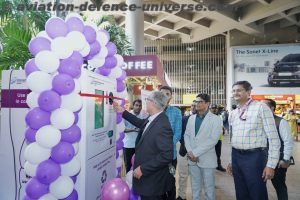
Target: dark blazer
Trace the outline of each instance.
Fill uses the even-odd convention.
[[[190,115],[188,116],[184,116],[182,119],[182,132],[180,142],[181,146],[180,144],[179,154],[183,157],[187,154],[187,151],[185,147],[184,140],[184,135],[186,128],[188,120],[190,116]]]
[[[142,175],[140,179],[133,178],[133,187],[134,191],[140,195],[147,196],[155,196],[164,194],[171,189],[172,185],[168,183],[172,180],[172,176],[169,172],[169,168],[168,164],[172,162],[173,156],[173,134],[168,118],[164,112],[163,112],[156,117],[147,128],[143,135],[143,131],[148,121],[147,119],[140,119],[136,117],[127,111],[124,112],[122,117],[137,127],[141,129],[138,135],[136,142],[134,168],[141,167]]]

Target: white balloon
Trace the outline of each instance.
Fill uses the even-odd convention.
[[[78,141],[77,143],[73,143],[72,145],[74,149],[75,155],[77,154],[79,149],[79,146]]]
[[[36,71],[34,72],[33,72],[28,76],[26,80],[26,85],[27,83],[28,88],[34,92],[39,93],[46,90],[50,90],[52,87],[52,76],[44,72],[40,71]]]
[[[34,177],[36,175],[36,171],[38,166],[37,164],[33,164],[27,161],[26,161],[24,165],[24,170],[26,174],[32,177]]]
[[[120,158],[123,154],[123,150],[120,150],[118,151],[119,153]]]
[[[82,22],[82,17],[77,13],[70,13],[66,16],[65,20],[66,22],[69,18],[74,17],[79,18]]]
[[[42,31],[40,32],[35,36],[38,37],[43,37],[51,41],[53,40],[48,36],[48,35],[46,31]]]
[[[36,142],[41,146],[45,148],[51,148],[58,144],[60,142],[61,136],[61,132],[56,128],[50,125],[48,125],[41,127],[36,133]]]
[[[126,181],[130,189],[132,188],[133,174],[133,170],[130,170],[126,175]]]
[[[27,105],[31,108],[39,107],[38,106],[38,98],[40,94],[35,92],[32,92],[28,94],[26,100]]]
[[[59,176],[55,181],[50,184],[49,189],[51,194],[55,197],[59,199],[62,199],[67,197],[72,193],[74,186],[74,184],[71,178],[67,176]]]
[[[98,56],[96,57],[103,58],[107,57],[108,53],[108,49],[104,46],[101,46],[100,52],[96,55]]]
[[[119,157],[116,161],[116,166],[117,168],[122,166],[122,159]]]
[[[98,67],[102,67],[104,65],[105,61],[105,59],[100,57],[97,57],[98,54],[95,56],[90,60],[88,62],[90,65],[96,68]]]
[[[73,93],[78,93],[76,94],[80,93],[81,89],[81,87],[80,83],[77,79],[73,79],[75,83],[75,87]]]
[[[70,31],[72,32],[68,33],[67,38],[69,40],[69,44],[70,44],[72,49],[76,51],[78,51],[82,50],[85,46],[87,42],[84,35],[81,32],[77,31]]]
[[[122,69],[119,67],[114,67],[111,71],[111,72],[108,77],[114,79],[119,78],[122,74]]]
[[[73,176],[77,174],[80,170],[80,163],[78,159],[74,157],[72,160],[67,163],[61,165],[61,174],[65,176]]]
[[[125,127],[124,123],[121,123],[117,124],[117,132],[119,133],[124,132],[125,128]]]
[[[82,56],[84,57],[88,55],[90,51],[90,46],[87,42],[85,46],[82,50],[79,51]]]
[[[70,44],[68,39],[65,37],[58,37],[54,39],[51,44],[51,49],[54,54],[59,58],[61,59],[65,59],[71,56],[73,52],[73,49]]]
[[[54,110],[51,114],[50,120],[52,125],[58,129],[65,129],[69,128],[73,125],[75,118],[75,117],[72,111],[63,108],[59,108],[59,109]]]
[[[40,70],[48,73],[52,73],[56,71],[58,69],[60,62],[58,57],[53,52],[45,50],[40,52],[36,55],[35,60],[36,65]]]
[[[61,98],[62,99],[61,104],[61,108],[64,108],[69,110],[73,112],[76,112],[81,109],[82,105],[82,97],[77,93],[72,92],[71,94],[66,95],[62,95]]]
[[[46,194],[39,198],[39,200],[59,200],[53,196],[53,195],[49,193],[47,194]]]
[[[98,31],[97,34],[97,40],[100,44],[102,49],[103,46],[104,48],[105,46],[109,41],[109,37],[108,39],[107,35],[100,31]]]
[[[117,60],[117,66],[121,67],[124,63],[124,60],[122,56],[118,54],[117,54],[115,55],[114,55]]]
[[[50,157],[51,153],[51,149],[41,147],[37,142],[34,142],[30,144],[26,147],[24,154],[25,160],[26,160],[33,164],[37,164],[41,163],[41,162],[46,160]]]
[[[117,93],[117,97],[122,98],[126,99],[125,98],[127,97],[127,93],[126,88],[124,91],[120,92]]]

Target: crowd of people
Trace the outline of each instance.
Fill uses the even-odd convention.
[[[282,200],[289,199],[285,182],[287,169],[293,163],[292,154],[293,148],[292,133],[288,122],[284,119],[275,115],[276,102],[268,98],[263,102],[253,101],[250,96],[252,88],[251,84],[246,81],[235,82],[232,88],[232,94],[237,104],[229,114],[223,107],[212,104],[209,94],[200,93],[191,105],[191,111],[189,115],[183,117],[179,108],[169,105],[172,98],[172,88],[165,86],[161,87],[159,91],[153,91],[146,101],[146,107],[147,115],[142,114],[142,100],[134,100],[133,109],[130,113],[114,102],[114,107],[117,112],[122,112],[125,120],[124,159],[127,173],[131,168],[131,157],[135,154],[133,177],[133,190],[140,195],[142,200],[185,200],[188,176],[190,176],[192,189],[192,200],[201,200],[201,190],[204,190],[206,200],[215,200],[215,170],[226,171],[233,176],[237,200],[268,200],[268,194],[266,184],[267,180],[271,180],[277,193],[278,199]],[[231,158],[226,170],[221,163],[221,154],[222,142],[225,132],[229,134],[232,147]],[[178,169],[179,186],[176,191],[176,184],[175,175]],[[177,158],[176,145],[180,141],[180,147]]]

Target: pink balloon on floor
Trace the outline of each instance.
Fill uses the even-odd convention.
[[[126,182],[124,181],[120,178],[115,178],[106,182],[103,187],[102,192],[102,200],[128,200],[130,195],[130,190]]]

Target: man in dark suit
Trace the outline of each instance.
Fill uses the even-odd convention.
[[[146,109],[150,116],[146,119],[140,119],[125,110],[116,103],[114,103],[114,107],[117,112],[123,112],[123,118],[130,122],[132,124],[141,129],[136,141],[136,145],[133,178],[133,190],[140,195],[142,200],[160,200],[162,195],[170,190],[170,180],[172,180],[172,176],[169,171],[169,165],[172,161],[173,157],[173,134],[167,115],[163,112],[169,99],[161,92],[155,90],[147,99]]]

